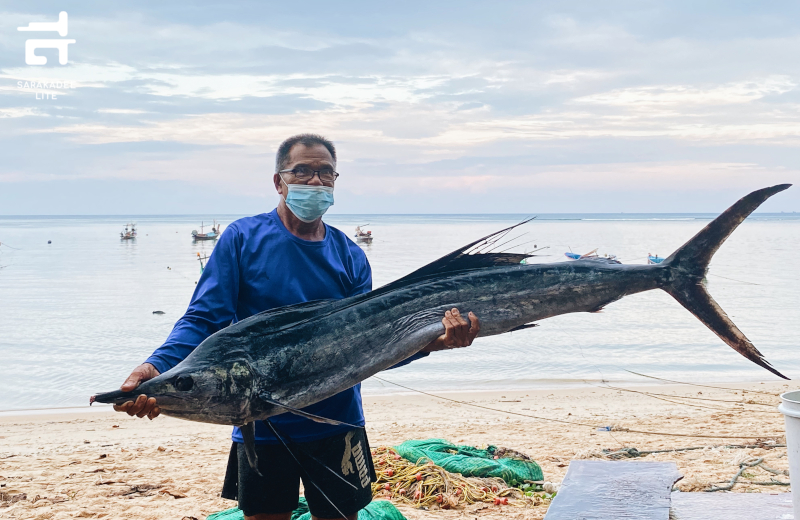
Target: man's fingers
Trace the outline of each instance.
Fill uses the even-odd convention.
[[[455,346],[456,337],[455,335],[456,331],[456,327],[457,323],[453,317],[451,311],[446,311],[445,316],[442,321],[445,327],[445,333],[443,336],[443,342],[446,346],[451,347]]]
[[[133,401],[128,401],[120,405],[113,405],[113,409],[116,411],[121,412],[127,412],[128,409],[133,405]]]
[[[460,313],[460,312],[457,308],[453,308],[451,312],[460,325],[468,325],[468,323]]]
[[[142,378],[142,374],[137,370],[133,371],[121,386],[120,389],[124,392],[128,392],[133,390],[137,388]]]
[[[136,414],[138,418],[142,418],[145,416],[149,415],[156,404],[156,398],[148,398],[145,403],[145,405],[140,412]]]
[[[457,308],[454,308],[445,312],[445,316],[442,321],[445,326],[445,334],[440,337],[445,346],[452,348],[459,348],[469,346],[477,333],[475,329],[479,330],[480,326],[476,316],[472,313],[469,313],[470,322],[462,316]]]
[[[132,406],[127,410],[128,415],[131,416],[138,415],[145,406],[147,402],[147,396],[143,395],[139,395]]]
[[[121,391],[128,392],[134,390],[143,382],[147,381],[161,374],[154,366],[148,363],[144,363],[132,371],[131,373],[121,386]]]
[[[144,394],[137,397],[135,401],[128,401],[120,405],[114,405],[113,407],[115,411],[124,412],[131,416],[136,416],[140,418],[147,416],[152,420],[160,414],[160,408],[157,406],[155,398],[148,398]]]
[[[147,401],[147,397],[144,395],[139,395],[130,407],[125,412],[130,416],[134,416],[138,414],[145,405]]]
[[[158,406],[154,406],[151,411],[148,415],[148,418],[151,420],[157,417],[160,413],[160,409]]]
[[[468,336],[469,324],[460,313],[460,312],[457,308],[453,308],[451,312],[453,316],[457,323],[456,328],[456,334],[457,342],[456,347],[464,347],[468,345]]]
[[[468,333],[468,345],[471,345],[474,340],[477,336],[480,331],[480,321],[477,317],[473,312],[469,312],[468,316],[471,324]]]

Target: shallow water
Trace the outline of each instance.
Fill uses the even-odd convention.
[[[118,387],[127,374],[161,344],[186,307],[200,273],[197,253],[210,253],[214,243],[193,242],[189,233],[203,220],[210,222],[212,216],[137,217],[139,236],[135,241],[119,241],[124,217],[0,217],[0,410],[85,405],[90,394]],[[596,314],[575,314],[544,320],[538,328],[478,340],[470,348],[438,353],[380,377],[420,390],[520,389],[547,386],[596,384],[600,381],[650,382],[625,370],[682,381],[768,380],[774,377],[728,348],[666,293],[654,291],[624,298]],[[707,283],[713,296],[773,365],[790,377],[800,376],[800,349],[796,346],[800,323],[800,285],[794,260],[800,243],[800,214],[761,214],[748,219],[728,240],[713,259]],[[547,246],[534,261],[565,262],[564,251],[614,253],[625,263],[645,263],[647,253],[666,256],[690,238],[709,221],[712,215],[543,215],[521,229],[518,251]],[[327,221],[352,236],[355,225],[369,222],[376,240],[364,248],[373,268],[375,287],[388,283],[466,243],[521,220],[521,215],[468,215],[362,216],[334,215]],[[373,379],[364,382],[365,393],[406,391]],[[238,217],[215,216],[225,224]]]

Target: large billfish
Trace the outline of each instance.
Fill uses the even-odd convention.
[[[366,294],[333,301],[314,301],[270,310],[245,319],[208,337],[180,364],[129,392],[114,391],[94,396],[95,402],[120,404],[142,394],[156,398],[162,413],[189,420],[241,426],[251,460],[254,465],[253,422],[289,411],[320,421],[328,421],[298,410],[342,391],[418,352],[444,332],[442,317],[449,308],[472,311],[481,319],[481,337],[527,328],[534,321],[572,312],[595,312],[624,296],[654,289],[665,290],[738,353],[780,377],[785,377],[770,365],[705,290],[703,282],[710,259],[735,228],[769,197],[790,187],[789,183],[755,191],[738,201],[659,265],[623,265],[594,260],[541,264],[520,264],[528,255],[508,253],[475,253],[498,241],[510,228],[469,244],[396,281]]]

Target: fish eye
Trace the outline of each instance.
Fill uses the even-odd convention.
[[[174,383],[175,388],[180,391],[188,391],[192,389],[193,385],[193,380],[191,376],[179,376]]]

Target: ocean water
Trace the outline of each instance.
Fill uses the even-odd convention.
[[[91,393],[117,388],[129,373],[165,340],[174,323],[185,310],[201,271],[196,255],[211,253],[214,243],[193,241],[189,232],[215,217],[225,225],[239,217],[230,215],[137,216],[139,236],[134,242],[119,240],[125,217],[0,217],[0,410],[85,406]],[[544,320],[534,329],[477,340],[470,348],[441,352],[381,376],[414,389],[429,391],[512,389],[595,384],[603,380],[621,383],[649,383],[629,371],[683,381],[769,380],[775,377],[735,353],[663,291],[652,291],[621,299],[597,314],[574,314]],[[800,377],[800,283],[796,258],[800,243],[800,214],[756,214],[742,224],[713,258],[707,283],[713,296],[773,365],[790,377]],[[645,263],[648,252],[665,257],[699,231],[715,215],[578,214],[574,215],[542,215],[519,229],[516,252],[542,248],[532,262],[562,262],[565,251],[611,253],[625,263]],[[373,268],[375,287],[383,285],[471,241],[524,219],[524,215],[333,215],[327,222],[352,236],[356,225],[369,223],[376,240],[363,247]],[[371,378],[364,383],[365,394],[408,391]]]

